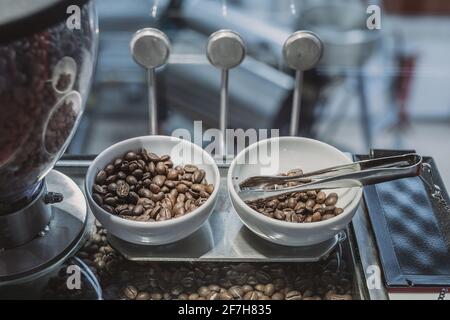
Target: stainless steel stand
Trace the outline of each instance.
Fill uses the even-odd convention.
[[[32,240],[18,247],[7,249],[0,251],[0,289],[7,286],[20,284],[40,277],[56,269],[70,256],[76,252],[87,229],[88,221],[88,214],[86,202],[83,193],[74,181],[62,173],[53,170],[47,176],[45,181],[48,192],[56,192],[60,193],[64,196],[64,200],[58,203],[51,205],[51,213],[52,217],[47,227],[43,232]]]

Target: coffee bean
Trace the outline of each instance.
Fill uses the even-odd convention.
[[[266,296],[272,296],[274,294],[275,290],[275,289],[274,285],[270,283],[266,285],[263,291]]]
[[[167,179],[171,180],[175,180],[178,179],[178,171],[174,169],[170,169],[167,174]]]
[[[336,193],[333,193],[329,194],[325,201],[325,205],[328,206],[332,206],[336,205],[338,199],[338,195]]]
[[[135,177],[131,175],[130,175],[126,177],[126,182],[130,185],[135,185],[137,184],[137,180],[136,177]]]
[[[199,295],[200,296],[207,297],[211,292],[211,291],[207,286],[203,286],[199,288],[197,292]]]
[[[176,190],[180,193],[186,193],[189,189],[185,184],[181,183],[176,186]]]
[[[104,169],[108,176],[110,176],[114,175],[115,171],[115,168],[113,164],[110,164],[106,166],[105,169]]]
[[[133,215],[137,216],[142,215],[144,211],[144,207],[141,205],[136,205],[133,210]]]
[[[295,291],[291,291],[287,293],[286,294],[285,299],[288,300],[302,300],[302,295],[299,291],[293,290]]]
[[[129,185],[124,181],[122,180],[118,180],[116,184],[117,184],[116,194],[120,197],[123,198],[127,197],[129,193],[130,189]]]
[[[194,165],[185,165],[184,167],[184,171],[188,173],[192,173],[191,174],[198,170],[198,168]]]
[[[153,183],[160,187],[162,187],[163,186],[166,179],[166,176],[160,175],[158,175],[154,177],[152,181],[153,181]]]
[[[104,201],[104,203],[110,206],[114,207],[117,203],[117,199],[113,197],[108,197],[110,198],[105,198]]]
[[[244,300],[258,300],[258,296],[256,292],[254,291],[251,291],[247,292],[244,296]]]
[[[93,192],[98,194],[101,195],[105,195],[107,194],[107,190],[102,186],[95,184],[93,187]]]
[[[152,183],[149,188],[151,192],[156,194],[160,192],[161,190],[160,186],[159,186],[156,184]]]
[[[323,192],[319,192],[316,197],[316,202],[319,204],[324,204],[326,199],[326,194]]]
[[[212,194],[214,190],[214,185],[212,184],[208,184],[208,186],[207,184],[205,188],[206,192],[208,192],[210,194]]]
[[[334,214],[337,216],[343,213],[345,211],[341,208],[335,208]]]
[[[193,173],[192,178],[192,182],[195,183],[201,183],[204,178],[206,174],[204,170],[197,170]]]
[[[123,293],[126,298],[130,300],[135,300],[138,294],[138,290],[133,286],[128,286],[124,288]]]
[[[126,157],[124,157],[126,161],[133,161],[137,159],[137,157],[136,153],[132,152],[128,152],[125,156]]]
[[[152,194],[153,195],[151,191],[145,188],[141,188],[138,192],[138,194],[140,197],[147,198],[151,198]]]
[[[137,296],[136,295],[136,300],[150,300],[151,298],[149,293],[147,292],[139,292]]]
[[[313,222],[317,222],[321,220],[322,218],[321,214],[319,213],[321,212],[316,212],[312,215],[311,220]]]
[[[103,198],[100,194],[96,193],[93,193],[92,196],[93,200],[100,206],[104,205],[103,204]]]
[[[104,184],[107,177],[107,173],[103,170],[101,170],[101,172],[100,170],[96,176],[95,182],[100,185]]]
[[[163,162],[158,162],[156,166],[156,173],[160,175],[165,175],[167,171],[167,169]]]

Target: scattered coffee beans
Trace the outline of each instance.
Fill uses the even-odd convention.
[[[266,216],[279,220],[295,223],[309,223],[327,220],[331,219],[343,213],[343,209],[336,206],[338,199],[338,195],[334,193],[327,194],[319,189],[305,192],[297,192],[287,195],[281,196],[275,199],[267,200],[259,200],[247,202],[248,205],[253,209]],[[286,176],[297,175],[303,172],[299,169],[289,171]],[[289,182],[283,187],[291,187],[300,184],[297,182]]]
[[[155,222],[180,217],[191,212],[205,203],[214,190],[214,185],[206,183],[205,171],[193,165],[175,166],[168,155],[161,156],[142,150],[138,152],[130,151],[121,158],[115,160],[97,173],[92,190],[94,201],[105,210],[112,214],[131,220]]]
[[[87,264],[98,278],[102,288],[104,299],[159,300],[298,300],[347,300],[352,299],[353,283],[346,257],[338,261],[334,254],[319,262],[313,263],[164,263],[150,263],[129,261],[119,254],[107,243],[106,231],[97,223],[97,231],[85,244],[77,256]],[[68,290],[65,282],[61,282],[62,294],[71,294],[67,291],[83,292],[85,290]]]

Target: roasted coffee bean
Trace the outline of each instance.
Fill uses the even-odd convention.
[[[115,214],[139,221],[162,221],[187,214],[204,204],[214,190],[214,186],[208,184],[205,178],[205,171],[192,165],[174,167],[173,163],[167,154],[161,157],[141,149],[139,152],[129,151],[121,158],[116,159],[113,164],[108,165],[97,173],[96,179],[98,183],[93,186],[93,191],[97,202]]]
[[[93,200],[100,206],[104,205],[103,204],[103,198],[100,194],[96,193],[93,193],[92,196]]]
[[[246,300],[258,300],[258,296],[256,292],[254,291],[250,291],[245,294],[243,299]]]
[[[185,184],[181,183],[176,186],[176,190],[180,193],[186,193],[189,189]]]
[[[129,185],[124,181],[122,180],[118,180],[116,184],[117,184],[116,194],[120,197],[123,198],[127,197],[129,193],[130,189]]]
[[[162,201],[160,200],[164,199],[165,195],[162,191],[157,194],[151,194],[150,198],[153,202],[157,203],[156,202]]]
[[[198,170],[198,168],[194,165],[185,165],[184,167],[184,171],[187,173],[191,173],[191,174]]]
[[[295,192],[291,194],[280,196],[278,198],[265,201],[261,200],[247,203],[250,207],[264,215],[278,220],[296,223],[307,223],[316,222],[328,219],[342,213],[343,209],[335,207],[339,196],[335,192],[327,196],[322,190],[311,190],[306,192]],[[295,175],[297,171],[290,171],[289,175]],[[204,194],[197,193],[203,198]],[[284,187],[288,187],[287,183]]]
[[[126,298],[130,300],[135,300],[138,294],[138,290],[133,286],[128,286],[124,288],[123,293]]]
[[[161,190],[160,186],[156,184],[152,183],[149,187],[150,191],[155,194],[159,193]]]
[[[107,189],[102,186],[95,184],[93,187],[93,192],[98,194],[101,195],[106,195],[107,193]]]
[[[137,169],[132,172],[132,176],[133,176],[137,179],[139,180],[142,179],[142,178],[144,174],[142,170],[143,169]]]
[[[133,215],[136,216],[142,215],[144,211],[144,207],[141,205],[136,205],[133,210]]]
[[[150,300],[151,298],[149,293],[147,292],[139,292],[135,299],[138,300]]]
[[[153,183],[160,187],[162,187],[163,186],[166,179],[166,176],[160,175],[158,175],[154,177],[152,181],[153,181]]]
[[[137,184],[137,180],[136,177],[135,177],[131,175],[130,175],[126,177],[126,182],[130,185],[135,185]]]
[[[312,222],[317,222],[321,220],[322,218],[321,214],[320,213],[316,211],[312,216],[311,218]]]
[[[117,199],[113,197],[108,197],[110,198],[105,198],[104,201],[105,204],[110,206],[113,207],[117,204]]]
[[[110,176],[114,175],[115,171],[115,168],[113,164],[110,164],[106,166],[105,169],[104,169],[108,176]]]
[[[156,167],[154,162],[150,162],[147,167],[147,170],[152,176],[156,174]]]
[[[168,188],[169,190],[175,188],[176,186],[175,182],[170,180],[166,180],[164,184],[164,186]]]
[[[167,169],[163,162],[158,162],[156,166],[156,173],[160,175],[165,175],[167,171]]]
[[[136,205],[138,203],[139,199],[139,195],[133,191],[129,193],[128,198],[129,202],[134,205]]]
[[[105,184],[108,185],[115,182],[117,179],[118,178],[117,175],[111,175],[107,177],[105,181]]]
[[[197,170],[193,173],[192,178],[192,182],[197,184],[202,182],[205,177],[206,174],[204,170]]]
[[[178,179],[178,171],[174,169],[169,169],[167,175],[167,179],[172,180],[174,180]]]
[[[328,206],[332,206],[336,205],[338,199],[338,195],[336,193],[333,193],[329,194],[325,201],[325,205]]]
[[[206,192],[208,192],[210,194],[212,194],[214,190],[214,185],[212,184],[208,184],[208,186],[207,184],[205,188]]]
[[[274,294],[275,290],[275,289],[274,285],[270,283],[265,286],[263,291],[265,295],[270,297],[271,296]]]
[[[125,160],[128,161],[133,161],[137,159],[137,157],[136,153],[132,152],[128,152],[125,156]]]
[[[150,197],[154,194],[151,191],[145,188],[141,188],[138,192],[138,194],[140,197],[147,198],[152,198]]]
[[[323,192],[319,192],[316,197],[316,202],[319,204],[324,204],[326,199],[327,198],[325,193]]]
[[[120,170],[117,174],[117,179],[124,180],[125,180],[127,175],[125,173],[121,171]]]
[[[95,178],[95,183],[99,184],[100,185],[104,184],[106,180],[106,179],[108,176],[106,172],[107,171],[102,170],[101,169]]]
[[[295,291],[290,291],[287,293],[286,294],[285,299],[288,300],[302,300],[302,295],[299,291],[293,290]]]

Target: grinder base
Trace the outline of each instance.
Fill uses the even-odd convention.
[[[82,239],[86,232],[88,223],[88,212],[85,198],[82,192],[72,179],[57,171],[53,170],[47,176],[45,181],[48,192],[56,192],[61,193],[64,197],[64,201],[51,205],[52,217],[48,226],[41,235],[29,242],[21,246],[11,249],[5,249],[0,252],[0,287],[8,286],[30,281],[49,273],[54,270],[79,248]]]

